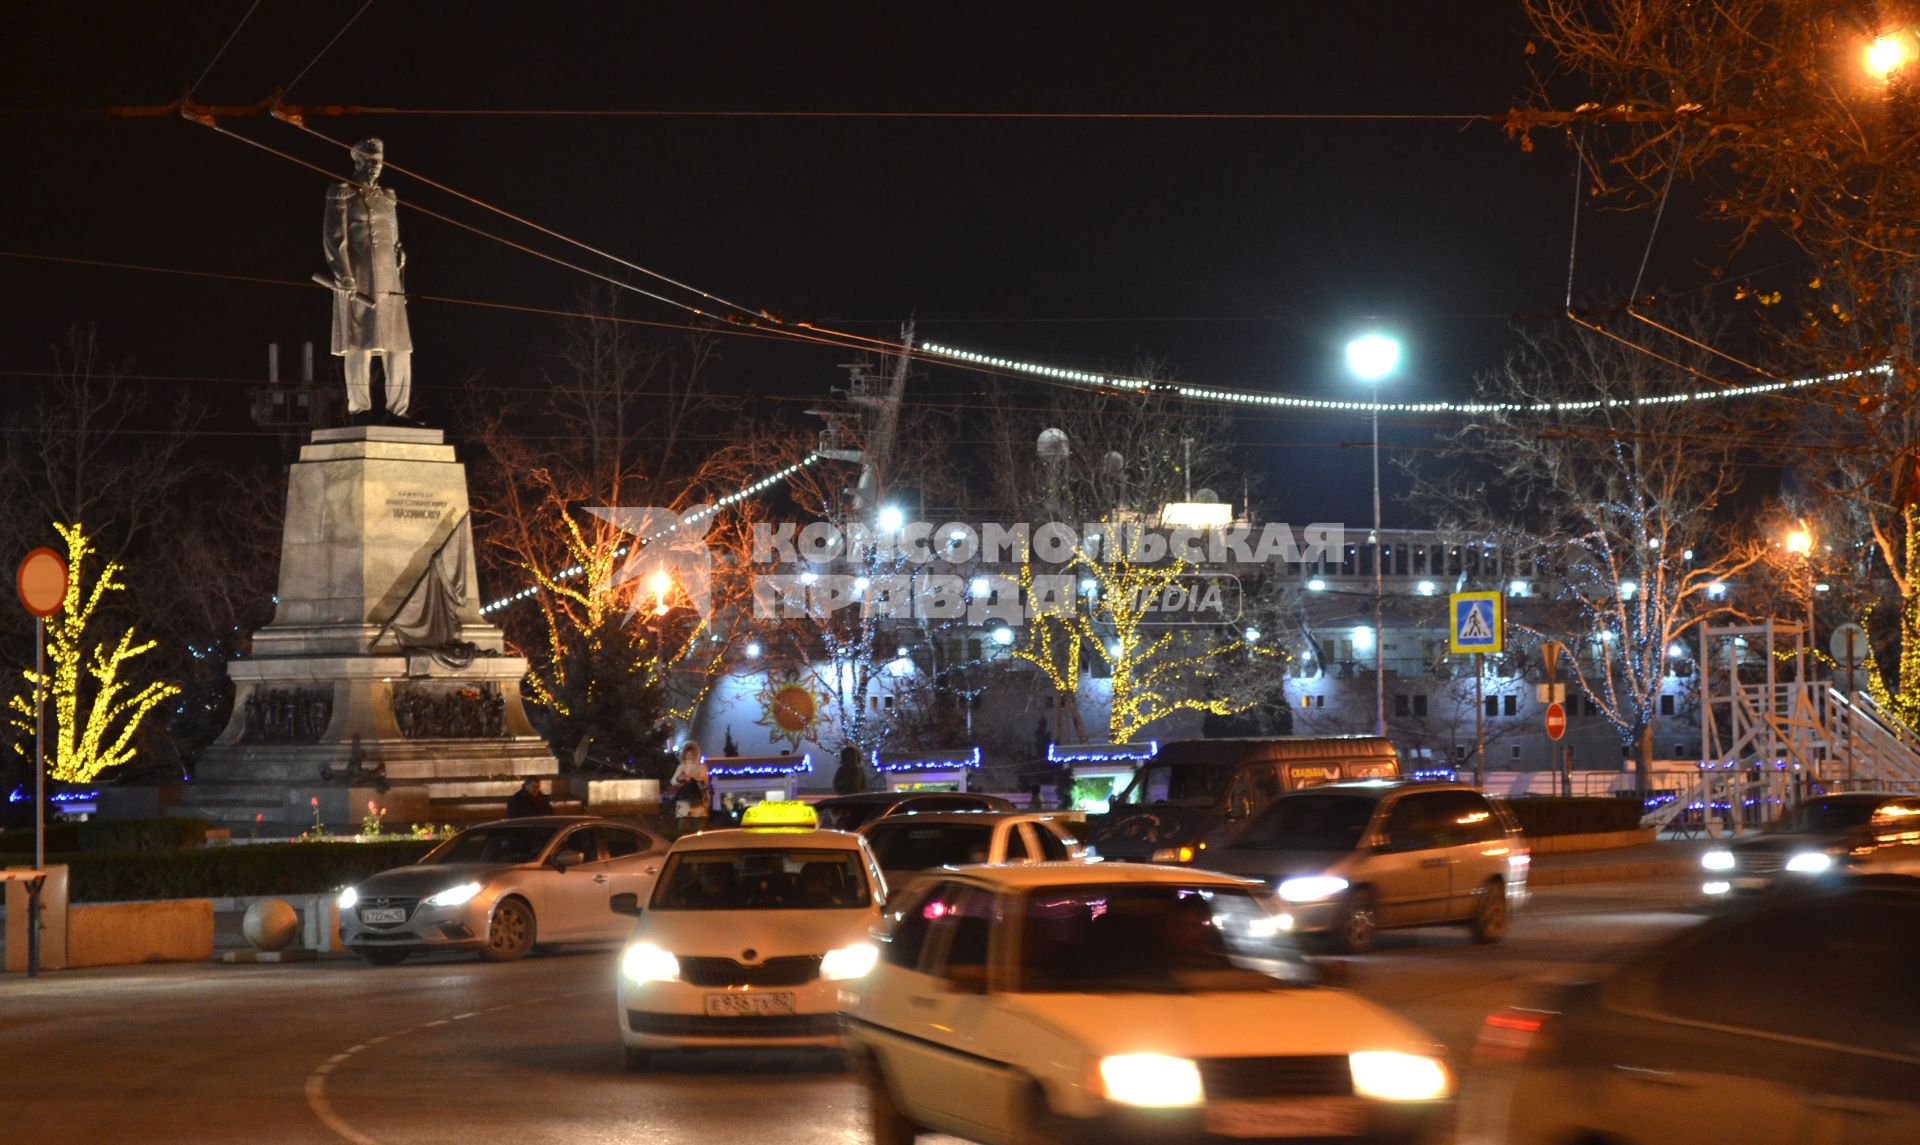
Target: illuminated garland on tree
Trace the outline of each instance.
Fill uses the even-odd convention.
[[[155,707],[180,694],[180,688],[156,680],[137,688],[122,676],[133,662],[156,646],[153,640],[137,642],[132,629],[88,647],[87,630],[107,594],[126,591],[121,563],[108,561],[89,584],[87,564],[96,551],[81,525],[54,525],[67,547],[69,578],[61,610],[46,621],[47,657],[52,669],[45,691],[52,704],[53,752],[48,773],[59,782],[85,783],[106,771],[130,762],[136,755],[135,737],[144,719]],[[40,681],[35,671],[24,671],[28,691],[10,698],[10,723],[22,733],[14,748],[23,756],[30,754],[35,725],[33,696]]]

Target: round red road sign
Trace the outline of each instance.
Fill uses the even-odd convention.
[[[1566,727],[1566,715],[1563,705],[1559,703],[1553,703],[1547,707],[1545,715],[1545,729],[1551,740],[1559,740],[1563,737]]]
[[[64,558],[50,548],[40,547],[29,552],[19,566],[16,579],[17,592],[23,605],[30,614],[44,618],[52,615],[61,609],[68,586],[68,567]]]

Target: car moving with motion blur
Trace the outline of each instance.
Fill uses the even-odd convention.
[[[1629,959],[1602,980],[1569,987],[1487,1017],[1476,1052],[1474,1095],[1462,1111],[1462,1140],[1532,1145],[1695,1145],[1704,1141],[1751,1145],[1907,1145],[1920,1140],[1920,882],[1902,877],[1866,876],[1840,884],[1810,885],[1747,901]]]
[[[883,817],[918,812],[978,811],[1014,811],[1013,803],[1003,797],[978,793],[939,791],[890,791],[886,792],[868,792],[822,799],[812,804],[819,824],[824,829],[854,831]]]
[[[861,829],[882,871],[890,897],[899,895],[941,867],[971,864],[981,864],[1086,861],[1085,849],[1054,817],[1042,814],[987,812],[912,813],[879,819]]]
[[[489,961],[513,961],[540,944],[619,941],[632,923],[608,908],[610,894],[647,892],[668,845],[663,839],[638,827],[608,819],[577,816],[549,816],[497,821],[468,828],[449,838],[412,865],[388,870],[345,889],[338,897],[341,939],[344,946],[376,965],[394,965],[412,954],[440,950],[474,951]]]
[[[1703,855],[1703,894],[1713,901],[1815,881],[1874,874],[1920,875],[1920,797],[1854,791],[1809,799],[1756,835],[1710,850]]]
[[[1478,942],[1492,943],[1505,936],[1510,912],[1527,902],[1531,853],[1524,836],[1506,808],[1471,786],[1451,783],[1368,781],[1325,785],[1279,797],[1222,846],[1208,851],[1204,863],[1211,868],[1267,882],[1287,905],[1295,933],[1325,935],[1347,953],[1370,950],[1378,929],[1464,923]]]
[[[856,834],[816,829],[813,811],[801,802],[760,803],[748,810],[745,827],[689,834],[672,844],[650,898],[619,896],[611,906],[637,919],[619,965],[615,1005],[628,1069],[645,1070],[657,1051],[741,1046],[834,1048],[840,1044],[839,989],[871,970],[878,953],[871,932],[881,924],[885,885],[865,841]]]
[[[872,974],[848,986],[847,1050],[867,1092],[873,1140],[880,1145],[905,1145],[922,1132],[943,1132],[991,1143],[1286,1139],[1392,1142],[1413,1141],[1447,1109],[1454,1085],[1440,1050],[1422,1029],[1356,995],[1325,987],[1285,930],[1285,918],[1255,885],[1191,868],[1101,863],[970,867],[938,873],[891,905],[899,914]]]
[[[1398,754],[1389,739],[1373,736],[1231,738],[1176,741],[1163,745],[1150,761],[1142,765],[1103,815],[1090,817],[1088,841],[1104,859],[1135,862],[1205,863],[1205,851],[1219,844],[1281,794],[1341,780],[1388,779],[1401,775]]]

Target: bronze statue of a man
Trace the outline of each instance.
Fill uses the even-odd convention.
[[[411,344],[402,279],[406,256],[398,240],[397,201],[393,192],[376,184],[383,166],[383,143],[374,137],[353,146],[354,181],[336,184],[329,190],[323,226],[323,246],[334,289],[332,353],[344,359],[349,415],[362,415],[371,410],[371,358],[379,354],[384,364],[386,409],[396,418],[405,418],[409,409]]]

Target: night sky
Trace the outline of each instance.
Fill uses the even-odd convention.
[[[1339,358],[1344,340],[1374,318],[1404,335],[1410,359],[1392,393],[1460,397],[1512,340],[1514,316],[1556,311],[1565,293],[1572,159],[1550,133],[1528,155],[1492,125],[1428,120],[1264,121],[467,117],[396,114],[311,121],[336,139],[382,135],[391,160],[694,285],[782,315],[890,335],[910,312],[923,339],[1066,366],[1127,371],[1141,355],[1164,359],[1183,381],[1308,394],[1357,393]],[[1504,3],[1228,4],[454,4],[376,0],[289,93],[288,102],[472,110],[1495,114],[1525,97],[1529,56],[1518,6]],[[0,205],[6,251],[303,281],[317,269],[324,176],[179,119],[107,119],[103,106],[167,103],[204,69],[250,0],[204,0],[191,4],[14,4],[0,20],[0,130],[9,160]],[[0,258],[0,371],[46,370],[50,345],[71,322],[88,322],[147,374],[258,379],[269,341],[327,340],[327,303],[320,291]],[[1365,519],[1364,419],[1260,415],[1241,424],[1275,507],[1291,519]],[[498,385],[528,385],[559,339],[552,318],[414,303],[416,410],[438,421],[446,389],[477,370]],[[568,310],[588,280],[423,216],[402,213],[410,290]],[[268,3],[261,4],[195,94],[204,103],[255,103],[298,75],[363,2]],[[843,350],[737,341],[727,347],[731,378],[798,410],[839,380]],[[1647,220],[1596,213],[1584,223],[1579,292],[1593,302],[1632,278]],[[225,120],[232,130],[344,175],[345,153],[266,118]],[[1685,218],[1669,221],[1649,279],[1674,285],[1701,275]],[[394,176],[395,190],[503,235],[525,233]],[[978,379],[936,367],[914,386],[926,401],[960,401]],[[1422,445],[1442,423],[1388,422],[1390,451]],[[244,384],[207,380],[207,393],[231,394],[234,425],[244,427]],[[678,322],[679,312],[634,298],[626,314]],[[0,384],[23,396],[37,380],[12,372]],[[1418,524],[1390,503],[1388,523]]]

